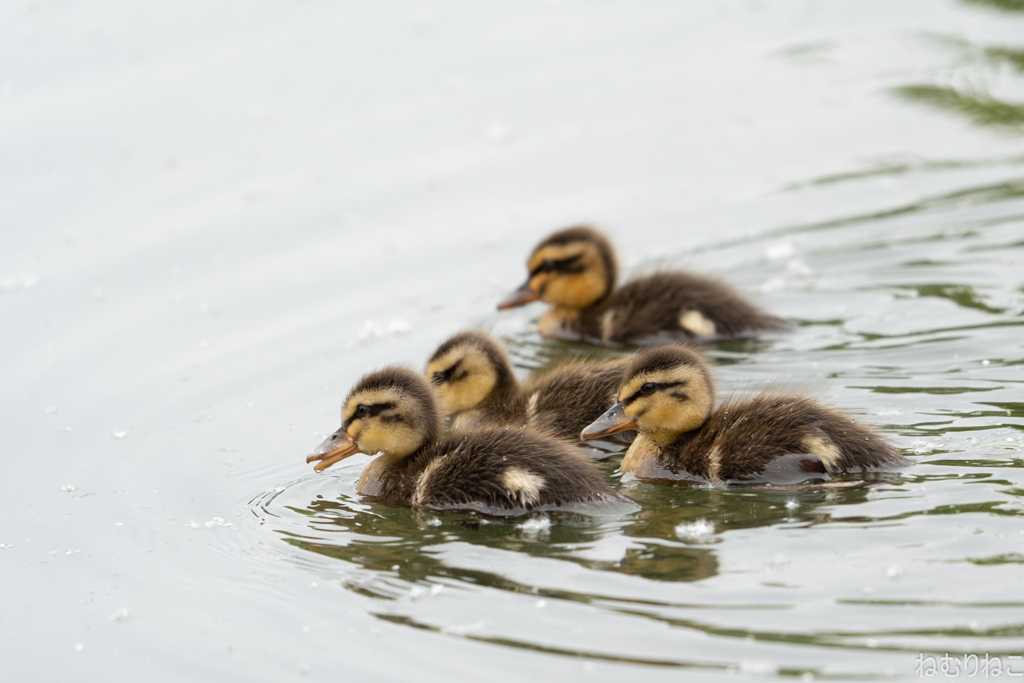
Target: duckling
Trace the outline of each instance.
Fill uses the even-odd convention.
[[[634,357],[618,390],[617,403],[581,433],[582,440],[596,438],[628,428],[640,431],[621,463],[621,470],[642,479],[737,483],[742,482],[785,483],[810,477],[827,479],[829,474],[873,468],[887,469],[903,466],[910,462],[880,436],[843,414],[823,406],[809,398],[777,392],[766,392],[749,399],[728,400],[715,410],[715,389],[710,369],[701,354],[680,344],[647,350]]]
[[[758,332],[785,329],[787,322],[760,310],[727,284],[709,277],[681,272],[663,272],[635,278],[615,290],[618,267],[613,247],[606,236],[590,226],[575,226],[555,232],[538,244],[527,261],[529,276],[526,282],[498,305],[499,311],[541,299],[554,306],[540,318],[539,331],[545,336],[562,340],[607,345],[651,345],[679,339],[719,340],[753,335]]]
[[[454,426],[458,428],[486,425],[527,427],[553,438],[576,443],[582,429],[599,417],[613,400],[626,368],[626,360],[597,363],[572,363],[560,366],[541,377],[524,385],[517,380],[506,352],[495,338],[481,331],[459,332],[441,344],[428,361],[425,373],[438,395],[443,413],[456,416]],[[622,440],[631,441],[631,433]]]
[[[388,505],[441,510],[473,510],[493,514],[521,514],[533,510],[554,508],[569,504],[623,502],[629,501],[608,485],[595,465],[569,446],[524,430],[486,429],[441,435],[441,418],[434,393],[425,378],[407,367],[392,366],[367,374],[357,382],[342,405],[342,426],[307,457],[307,462],[316,462],[317,473],[356,453],[381,454],[367,466],[357,482],[357,492]]]

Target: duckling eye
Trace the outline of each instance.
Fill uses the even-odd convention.
[[[656,388],[656,384],[652,382],[648,382],[643,385],[640,389],[640,393],[645,394],[650,394],[654,392]]]
[[[359,404],[356,409],[355,414],[358,417],[364,417],[368,415],[370,411],[369,407],[363,404]]]
[[[542,262],[541,267],[542,271],[547,272],[553,272],[556,268],[556,262],[550,259],[546,259]]]
[[[446,378],[444,371],[436,371],[433,375],[433,379],[434,383],[439,385],[444,382]]]

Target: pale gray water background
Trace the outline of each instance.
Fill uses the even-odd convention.
[[[0,5],[0,428],[4,454],[0,525],[0,664],[3,680],[656,680],[748,678],[914,678],[918,653],[990,653],[1023,670],[1024,622],[1024,17],[1021,2],[902,1],[433,3],[103,3],[13,0]],[[566,349],[543,344],[531,330],[539,307],[498,315],[493,304],[521,279],[528,248],[550,230],[582,220],[596,221],[615,239],[628,272],[667,264],[721,275],[799,326],[792,335],[712,348],[724,393],[778,383],[803,387],[879,426],[917,465],[868,489],[829,494],[624,487],[643,510],[604,518],[556,517],[476,527],[445,517],[363,504],[352,491],[365,457],[316,476],[302,458],[337,423],[340,400],[362,372],[395,360],[419,365],[446,334],[470,325],[487,325],[510,341],[523,371]],[[616,486],[618,457],[604,464]]]

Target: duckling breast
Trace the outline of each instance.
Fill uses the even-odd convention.
[[[658,475],[663,473],[663,468],[659,464],[661,449],[647,436],[640,434],[629,447],[620,465],[620,469],[623,473],[627,473],[639,478],[662,478]]]
[[[581,339],[578,310],[556,307],[544,313],[541,317],[538,324],[539,330],[542,335],[549,338],[575,342]]]

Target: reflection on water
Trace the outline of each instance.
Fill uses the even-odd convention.
[[[781,191],[791,191],[813,186],[828,185],[878,178],[884,178],[926,172],[952,171],[1024,164],[1024,157],[1017,156],[980,159],[950,160],[905,159],[887,160],[873,164],[866,168],[841,173],[829,174],[807,180],[791,183],[783,187]]]
[[[947,299],[961,306],[972,308],[990,313],[999,314],[1005,313],[1006,309],[988,306],[971,286],[954,284],[923,284],[921,285],[905,285],[901,287],[914,291],[918,297],[937,297]],[[904,265],[910,267],[924,265],[937,265],[930,262],[926,264],[912,262]]]
[[[1024,104],[1005,101],[994,96],[985,87],[976,85],[978,79],[975,73],[970,91],[943,84],[914,83],[897,86],[892,90],[896,95],[910,102],[917,103],[964,117],[977,126],[998,127],[1016,129],[1024,125]],[[1019,74],[1024,72],[1024,49],[1013,46],[997,45],[979,46],[954,36],[942,36],[938,40],[958,50],[965,60],[982,62],[997,70],[1003,65],[1007,65]],[[1021,11],[1024,6],[1015,0],[965,0],[972,3],[994,6],[1007,11]]]
[[[989,47],[984,49],[984,55],[991,61],[995,63],[1004,63],[1009,65],[1019,71],[1024,72],[1024,49],[1016,49],[1001,47]]]
[[[964,188],[932,196],[925,197],[906,204],[878,211],[837,218],[806,225],[794,226],[780,229],[774,233],[780,235],[793,234],[830,228],[844,227],[864,223],[881,221],[906,215],[948,208],[963,208],[967,206],[1000,202],[1024,196],[1024,179],[1013,179],[996,183],[973,187]],[[928,235],[924,240],[943,240],[957,236],[943,232]],[[1005,220],[1017,220],[1016,215]]]
[[[643,505],[643,510],[613,519],[554,513],[515,521],[488,521],[462,515],[442,515],[362,503],[346,494],[330,499],[320,495],[302,506],[288,504],[294,490],[276,491],[253,500],[253,512],[292,548],[328,559],[345,588],[360,596],[396,603],[409,602],[409,608],[391,607],[374,615],[385,621],[450,637],[581,658],[649,665],[716,670],[736,670],[727,657],[719,661],[681,658],[671,652],[661,656],[639,656],[616,650],[597,651],[588,646],[568,647],[533,637],[528,628],[514,628],[512,634],[489,633],[484,624],[454,625],[432,619],[417,608],[425,600],[453,590],[473,591],[493,604],[501,593],[526,597],[543,609],[549,601],[576,605],[612,618],[636,619],[730,639],[834,646],[844,638],[863,638],[862,632],[793,635],[773,630],[724,628],[701,618],[681,618],[680,612],[770,613],[793,608],[786,601],[713,604],[677,601],[657,587],[707,581],[722,571],[715,549],[733,532],[782,524],[793,530],[840,523],[860,525],[879,521],[835,513],[868,501],[871,488],[796,491],[669,487],[634,483],[628,492]],[[529,581],[517,580],[506,570],[526,557],[575,565],[588,571],[621,575],[634,584],[619,594],[546,585],[544,575],[532,574]],[[899,492],[900,476],[880,476],[875,484]],[[796,668],[794,673],[822,673],[817,667]]]
[[[986,6],[1009,12],[1024,12],[1024,0],[963,0],[966,4]]]
[[[975,124],[986,126],[1019,126],[1024,124],[1024,105],[1008,103],[985,93],[971,94],[961,92],[951,87],[934,85],[907,85],[895,88],[894,92],[908,101],[920,103],[942,110],[966,116]]]
[[[453,590],[470,591],[492,604],[501,593],[522,596],[543,608],[548,601],[575,605],[605,616],[590,619],[628,618],[730,640],[856,651],[937,652],[961,637],[1003,639],[1024,635],[1020,623],[983,628],[956,625],[906,628],[820,628],[798,633],[770,628],[770,613],[793,611],[792,591],[800,587],[778,579],[762,581],[764,586],[782,593],[773,601],[706,603],[674,600],[657,587],[713,580],[722,570],[717,550],[728,545],[731,535],[764,527],[790,530],[883,530],[913,518],[977,514],[1021,516],[1024,510],[1006,509],[1003,499],[943,505],[889,514],[861,514],[857,511],[881,495],[893,501],[910,495],[914,489],[946,481],[1010,485],[991,476],[992,467],[1024,467],[1020,460],[932,459],[929,466],[986,469],[974,474],[879,474],[872,486],[849,489],[797,491],[669,487],[635,483],[628,492],[644,506],[641,511],[612,520],[553,514],[512,522],[491,522],[460,515],[449,516],[364,504],[344,494],[331,500],[319,495],[301,507],[287,503],[292,491],[272,493],[254,502],[253,509],[290,547],[328,559],[347,589],[361,596],[404,604],[375,613],[380,620],[444,636],[587,659],[713,670],[736,670],[727,658],[721,661],[679,658],[668,652],[661,656],[638,656],[625,651],[565,646],[531,637],[528,622],[502,625],[511,632],[491,632],[486,623],[451,625],[419,609],[423,601]],[[543,573],[525,582],[507,570],[525,557],[575,565],[591,572],[620,574],[639,584],[620,586],[621,595],[546,585]],[[895,606],[943,607],[941,602],[837,599],[837,606],[862,610]],[[965,557],[961,563],[977,566],[1019,565],[1024,561],[1017,552]],[[761,564],[742,571],[769,575],[789,561],[775,552]],[[728,615],[761,614],[746,627],[716,624],[716,613],[729,622]],[[1020,604],[1009,602],[955,604],[951,607],[1000,610]],[[714,520],[701,534],[685,533],[694,520]],[[792,667],[791,674],[823,674],[821,667]],[[1010,655],[1013,645],[988,650]],[[1020,497],[1024,489],[1012,489],[1008,494]],[[612,540],[612,553],[600,547]]]

